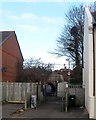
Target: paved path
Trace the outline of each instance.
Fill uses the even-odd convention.
[[[17,110],[18,109],[22,107],[24,105],[22,104],[15,104],[11,103],[13,104],[9,103],[11,104],[7,103],[9,104],[3,104],[2,107],[2,116],[5,118],[11,118],[12,117],[11,114],[16,112]]]
[[[10,118],[88,118],[88,114],[84,108],[80,109],[82,108],[72,108],[67,111],[69,112],[62,111],[62,108],[61,99],[59,99],[57,100],[56,98],[52,97],[50,98],[44,103],[43,102],[40,106],[39,105],[37,109],[29,109],[25,111],[17,113],[12,114],[13,111],[14,113],[14,111],[22,106],[21,104],[15,105],[17,104],[8,104],[3,106],[3,117],[5,118],[9,117]]]

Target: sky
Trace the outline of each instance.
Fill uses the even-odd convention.
[[[2,1],[4,2],[0,2],[0,15],[2,19],[1,18],[0,25],[0,30],[2,31],[6,30],[5,31],[10,30],[15,31],[24,59],[30,58],[33,57],[37,58],[41,58],[42,61],[47,64],[48,63],[58,64],[56,67],[57,70],[61,63],[62,64],[61,66],[62,68],[64,64],[68,64],[67,60],[66,62],[66,57],[57,58],[57,57],[51,54],[49,54],[50,51],[54,51],[54,50],[56,47],[56,41],[61,33],[63,28],[66,23],[65,14],[67,13],[71,6],[75,5],[76,6],[77,6],[82,3],[78,2],[59,2],[61,0],[56,0],[57,2],[41,2],[43,1],[37,2],[33,2],[29,0],[29,2],[26,1],[26,0],[19,2],[12,2],[5,0]]]

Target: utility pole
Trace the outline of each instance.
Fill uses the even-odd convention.
[[[70,59],[66,59],[66,62],[67,60],[69,65],[68,72],[68,77],[69,75],[68,79],[68,83],[70,83]]]

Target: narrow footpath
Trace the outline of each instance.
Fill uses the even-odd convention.
[[[8,104],[3,105],[3,112],[2,110],[3,114],[3,118],[8,118],[6,117],[11,118],[88,118],[88,114],[86,110],[84,109],[86,108],[72,108],[68,109],[68,112],[63,111],[62,108],[62,102],[61,98],[53,97],[55,96],[49,96],[51,97],[47,97],[47,98],[46,102],[45,102],[40,105],[35,109],[29,109],[24,111],[18,112],[14,112],[14,108],[18,108],[20,105],[20,107],[23,105],[10,104],[12,105]],[[12,112],[13,109],[13,114]]]

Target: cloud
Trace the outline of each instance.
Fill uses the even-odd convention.
[[[24,30],[31,32],[36,32],[40,29],[36,26],[34,25],[20,25],[18,26]]]
[[[38,19],[38,16],[34,14],[30,13],[24,13],[20,15],[8,15],[8,19],[9,18],[13,20],[21,20],[19,19],[24,20],[34,20]]]
[[[38,19],[38,16],[34,14],[30,13],[25,13],[21,15],[21,18],[24,19],[33,19],[31,20],[35,19]]]
[[[56,24],[54,25],[59,24],[63,24],[64,23],[64,19],[60,17],[56,17],[44,16],[39,16],[35,14],[29,13],[24,13],[20,15],[8,15],[8,17],[12,20],[16,20],[17,22],[17,20],[25,22],[29,24],[29,23],[33,24],[32,23],[36,24],[39,23],[39,24],[41,23],[45,24],[44,23],[50,24],[54,24],[52,25]]]
[[[50,23],[54,24],[63,23],[64,21],[65,20],[59,17],[52,17],[46,16],[42,16],[42,20],[48,23]]]
[[[65,21],[64,20],[64,19],[60,17],[46,16],[40,15],[42,16],[33,13],[27,12],[17,15],[15,12],[15,14],[11,12],[9,14],[5,14],[7,15],[6,18],[3,19],[9,19],[10,23],[12,23],[13,26],[15,22],[15,26],[20,27],[22,29],[27,30],[31,32],[36,32],[40,30],[42,31],[46,31],[48,32],[54,28],[57,29],[58,25],[59,27],[63,25]]]

